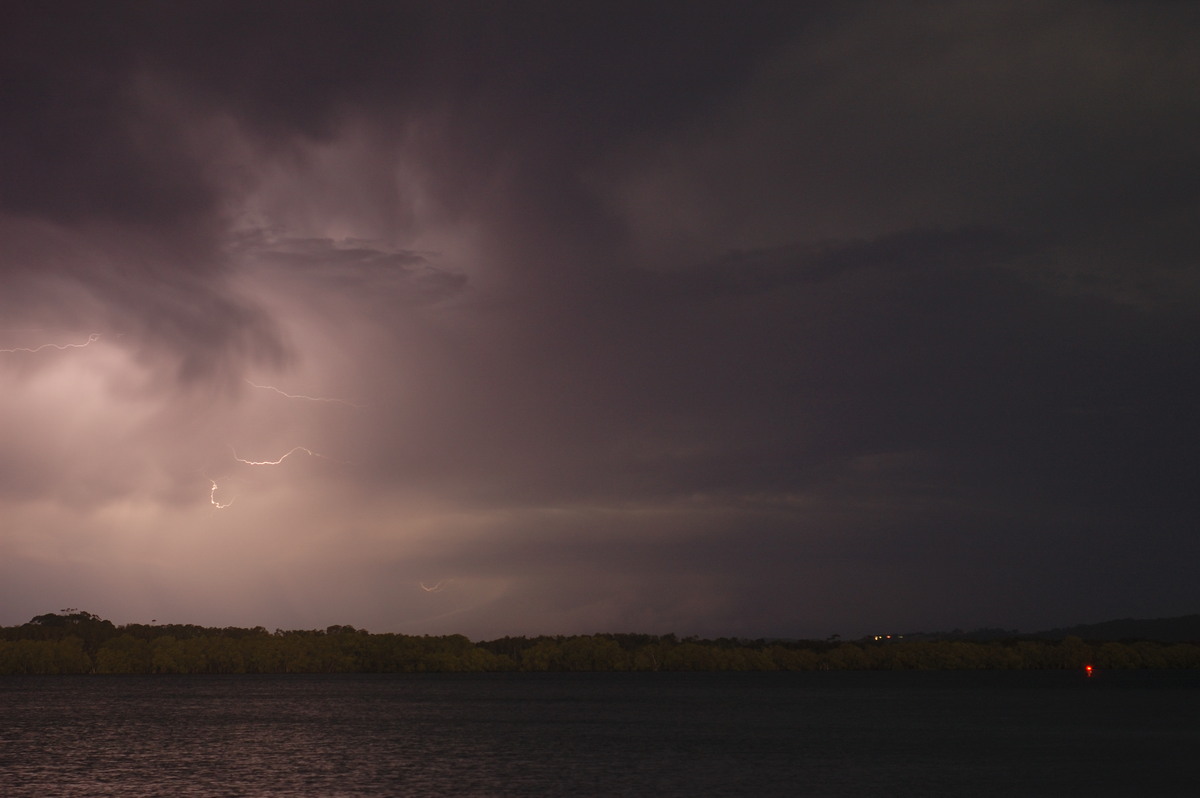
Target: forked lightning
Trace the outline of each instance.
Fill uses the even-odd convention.
[[[265,385],[256,383],[248,379],[243,380],[253,387],[274,392],[284,397],[291,399],[323,403],[338,404],[360,410],[363,406],[344,400],[336,398],[295,394],[288,393],[272,385]]]
[[[286,459],[297,452],[303,452],[311,456],[329,460],[336,462],[342,462],[313,451],[303,446],[297,446],[280,456],[277,460],[269,461],[252,461],[239,457],[234,449],[231,447],[234,459],[239,462],[247,465],[256,466],[275,466],[279,465]]]
[[[16,353],[20,352],[29,353],[35,353],[45,349],[51,348],[62,351],[62,350],[87,347],[100,339],[100,333],[91,333],[86,341],[82,343],[71,343],[65,344],[47,343],[34,347],[19,347],[0,349],[0,353]]]
[[[218,483],[214,480],[209,479],[211,483],[210,500],[211,504],[217,509],[224,509],[232,505],[233,501],[234,500],[224,503],[219,502],[215,497],[216,492],[218,489]]]

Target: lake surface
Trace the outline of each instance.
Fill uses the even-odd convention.
[[[1200,672],[1105,672],[1092,679],[1068,672],[918,672],[539,674],[266,676],[0,677],[0,796],[522,796],[1194,796],[1200,793]]]

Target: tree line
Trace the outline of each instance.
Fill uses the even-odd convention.
[[[279,630],[136,624],[117,626],[88,612],[40,615],[20,626],[0,627],[0,675],[102,674],[385,673],[518,671],[534,672],[669,671],[923,670],[997,669],[1080,669],[1089,664],[1098,669],[1200,668],[1200,645],[1193,643],[1166,644],[1150,641],[1090,642],[1071,636],[1055,641],[1016,638],[983,642],[962,640],[802,641],[679,638],[674,635],[614,634],[512,637],[474,643],[462,635],[430,636],[375,634],[349,626],[331,626],[323,630]]]

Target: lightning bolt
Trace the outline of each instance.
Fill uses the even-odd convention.
[[[418,582],[419,586],[426,592],[435,593],[442,590],[446,581],[444,579],[439,581],[431,587],[424,584],[424,582]]]
[[[210,498],[210,503],[217,509],[224,509],[230,506],[234,500],[225,503],[221,503],[216,500],[215,495],[218,488],[218,483],[214,480],[209,479],[211,483]]]
[[[36,347],[20,347],[0,349],[0,353],[15,353],[19,352],[30,353],[35,353],[47,348],[51,348],[62,351],[67,349],[80,348],[86,347],[99,340],[101,334],[97,333],[91,333],[86,341],[82,343],[74,343],[62,344],[48,343],[40,345]]]
[[[256,388],[271,391],[290,399],[324,403],[338,404],[357,409],[362,409],[363,406],[344,400],[336,398],[295,394],[288,393],[274,386],[258,384],[248,379],[244,379],[246,383]]]
[[[304,452],[310,456],[330,460],[338,463],[342,462],[313,451],[303,446],[297,446],[285,453],[276,460],[270,461],[252,461],[239,457],[233,447],[231,447],[234,459],[239,462],[247,465],[256,466],[274,466],[279,465],[289,457],[297,452]]]

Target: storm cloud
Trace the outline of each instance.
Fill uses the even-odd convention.
[[[610,631],[753,636],[812,636],[990,625],[1025,628],[1195,612],[1197,400],[1199,396],[1200,11],[1180,3],[715,4],[54,2],[0,10],[0,412],[0,622],[76,605],[116,620],[304,627],[347,623],[377,631],[495,635]]]

